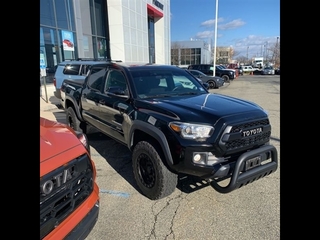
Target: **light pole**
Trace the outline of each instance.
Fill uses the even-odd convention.
[[[247,46],[247,63],[249,63],[248,52],[249,46]]]
[[[264,60],[267,64],[268,58],[267,60],[268,56],[268,48],[267,50],[268,46],[268,41],[266,41],[264,47]]]
[[[278,55],[278,43],[279,37],[277,37],[276,45],[275,50],[276,54],[275,55],[274,64],[276,64]]]
[[[218,0],[216,0],[215,17],[215,22],[214,39],[214,47],[213,64],[213,76],[215,76],[216,62],[216,57],[217,53],[216,55],[217,41],[217,29],[218,13]]]

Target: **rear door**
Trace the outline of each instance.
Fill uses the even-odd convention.
[[[102,125],[100,118],[100,113],[101,113],[99,105],[99,101],[101,100],[103,87],[104,86],[105,78],[108,69],[104,66],[93,66],[90,73],[87,78],[81,94],[81,99],[82,115],[84,119],[92,125],[100,129]]]

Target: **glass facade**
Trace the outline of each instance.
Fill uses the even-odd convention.
[[[111,53],[110,49],[112,49],[112,59],[121,60],[125,62],[150,63],[157,63],[170,64],[170,0],[162,0],[161,3],[150,0],[40,0],[40,65],[41,73],[46,72],[46,79],[48,83],[52,80],[57,64],[65,60],[80,59],[111,59]]]
[[[200,64],[201,62],[201,48],[182,48],[178,49],[171,49],[171,64],[174,65],[183,65]]]
[[[155,63],[155,33],[154,18],[150,16],[148,16],[148,35],[149,53],[149,63]]]
[[[47,76],[46,79],[49,83],[53,76],[57,64],[62,61],[80,58],[87,58],[104,59],[109,58],[109,53],[107,43],[107,14],[106,1],[104,0],[40,0],[40,68],[43,60],[46,67]]]

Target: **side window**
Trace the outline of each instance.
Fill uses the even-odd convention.
[[[79,75],[80,68],[80,64],[67,64],[64,69],[63,72],[66,75]]]
[[[106,68],[100,67],[95,67],[97,68],[92,68],[89,77],[88,75],[87,85],[89,88],[100,91],[102,90],[103,80],[106,73]]]
[[[91,65],[85,65],[85,64],[81,66],[80,76],[81,75],[86,76],[89,70]]]
[[[107,77],[106,82],[105,88],[105,92],[117,90],[121,91],[125,91],[127,88],[126,80],[125,79],[124,75],[120,72],[116,70],[110,70]]]
[[[165,78],[160,78],[160,82],[158,86],[166,88],[168,88],[167,79]]]
[[[175,83],[175,88],[178,87],[182,88],[195,89],[196,86],[195,85],[190,79],[185,76],[179,75],[173,75],[174,85]]]

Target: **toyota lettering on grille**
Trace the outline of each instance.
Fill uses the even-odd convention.
[[[257,127],[259,128],[250,129],[252,130],[246,130],[242,132],[242,136],[245,137],[247,137],[258,134],[263,132],[262,127]]]

